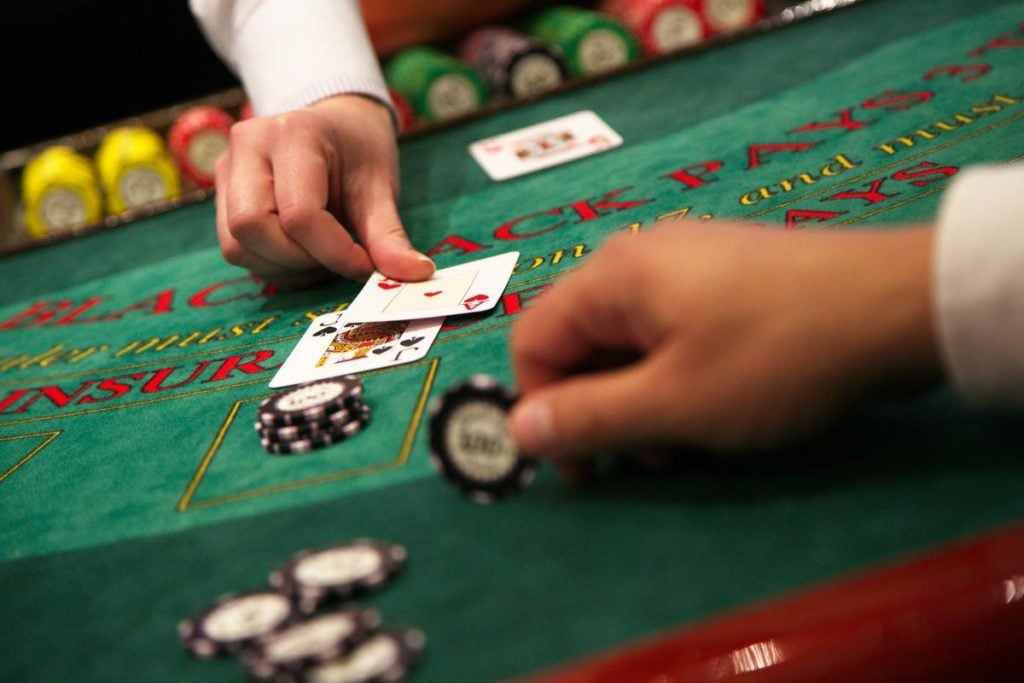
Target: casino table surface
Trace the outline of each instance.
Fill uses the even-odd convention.
[[[266,586],[267,573],[298,551],[365,536],[406,546],[409,564],[392,584],[363,601],[380,609],[387,623],[419,626],[428,637],[427,654],[413,681],[476,681],[508,679],[538,673],[1014,524],[1024,518],[1024,426],[1019,418],[971,412],[947,389],[912,401],[870,404],[810,441],[750,457],[715,459],[692,453],[671,474],[654,476],[613,462],[590,484],[568,487],[547,466],[520,496],[488,506],[468,501],[437,476],[428,460],[426,413],[431,398],[474,372],[512,381],[506,340],[517,314],[615,232],[643,231],[667,216],[738,218],[773,229],[879,229],[933,218],[949,181],[967,165],[1016,161],[1024,154],[1024,5],[976,0],[870,0],[776,30],[664,61],[408,139],[402,143],[403,218],[416,244],[444,266],[515,249],[521,258],[501,303],[490,313],[449,320],[426,359],[362,377],[374,420],[357,438],[313,454],[278,458],[263,452],[251,427],[269,380],[312,316],[344,307],[360,285],[338,281],[310,291],[282,292],[223,262],[215,243],[213,203],[206,202],[0,260],[0,586],[0,681],[243,680],[235,661],[199,662],[182,652],[175,625],[222,594]],[[466,152],[475,140],[580,110],[594,110],[622,135],[625,144],[616,150],[507,182],[492,183]]]

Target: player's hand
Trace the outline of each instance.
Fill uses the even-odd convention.
[[[932,383],[941,376],[931,314],[931,229],[797,233],[718,224],[673,223],[635,236],[618,235],[596,252],[588,263],[546,292],[515,326],[512,336],[513,361],[522,397],[511,415],[511,431],[524,452],[559,459],[567,475],[573,471],[574,458],[603,451],[626,452],[671,446],[691,446],[720,452],[767,446],[802,435],[824,424],[852,401],[905,382]]]
[[[412,248],[397,213],[398,178],[396,142],[389,111],[384,105],[363,96],[343,95],[325,99],[307,108],[275,116],[242,121],[232,126],[229,150],[218,160],[215,171],[218,240],[225,260],[266,278],[293,282],[325,269],[352,279],[366,278],[375,268],[394,279],[409,281],[427,279],[434,271],[432,260]]]

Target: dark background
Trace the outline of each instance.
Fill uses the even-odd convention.
[[[221,91],[239,85],[237,80],[209,47],[184,0],[19,0],[3,3],[0,12],[0,61],[6,68],[2,90],[3,113],[0,128],[0,152],[16,148]]]

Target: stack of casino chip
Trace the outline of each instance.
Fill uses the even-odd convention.
[[[227,112],[219,108],[207,105],[202,105],[189,108],[177,117],[167,133],[168,146],[183,175],[199,188],[211,188],[214,184],[214,168],[216,160],[228,149],[230,129],[235,120]]]
[[[652,57],[695,45],[705,40],[711,31],[703,15],[705,0],[606,0],[598,6],[599,11],[620,21],[631,30],[639,40],[646,54]]]
[[[403,547],[383,541],[363,538],[338,545],[299,552],[269,575],[273,588],[222,596],[208,607],[178,623],[178,634],[185,651],[202,660],[235,656],[251,679],[279,683],[307,681],[358,683],[399,681],[421,660],[427,639],[418,629],[384,625],[378,610],[352,603],[351,599],[383,587],[403,568],[407,554]]]
[[[151,129],[137,126],[118,127],[106,134],[96,152],[95,160],[101,184],[106,196],[109,212],[118,214],[179,196],[181,192],[181,180],[179,171],[161,136]]]
[[[619,21],[600,13],[573,6],[558,6],[542,11],[532,22],[529,33],[546,42],[557,46],[565,57],[571,75],[575,77],[594,75],[616,70],[638,58],[640,49],[636,39],[628,28]]]
[[[508,414],[517,399],[516,394],[487,375],[477,374],[450,388],[431,405],[429,429],[431,459],[436,469],[461,492],[476,502],[487,503],[521,492],[532,480],[537,470],[537,461],[521,455],[507,428]]]
[[[362,401],[363,385],[355,376],[343,376],[299,385],[263,400],[260,405],[254,427],[265,450],[276,455],[300,454],[335,444],[356,436],[370,421],[370,407]]]
[[[65,146],[55,146],[47,149],[27,164],[22,175],[22,201],[25,212],[25,223],[29,237],[37,239],[98,223],[103,217],[103,197],[96,171],[91,161],[86,157]]]
[[[560,50],[532,36],[526,35],[504,27],[486,26],[473,31],[461,44],[459,55],[462,60],[484,76],[493,93],[503,97],[520,98],[538,95],[556,88],[568,78],[568,68]]]
[[[487,101],[489,94],[484,82],[476,71],[456,58],[437,49],[425,46],[417,46],[403,50],[393,57],[387,65],[386,76],[389,86],[409,101],[422,121],[439,121],[458,117],[475,111]]]

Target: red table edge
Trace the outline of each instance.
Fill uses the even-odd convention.
[[[706,622],[519,680],[523,683],[627,682],[678,683],[697,681],[828,681],[832,683],[882,681],[953,681],[1024,680],[1020,658],[1024,645],[1024,525],[1014,525],[920,555],[731,613]]]

